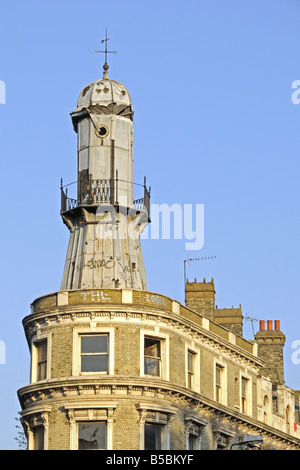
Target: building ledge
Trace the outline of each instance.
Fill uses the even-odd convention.
[[[75,289],[73,290],[63,290],[48,294],[35,299],[31,305],[31,315],[24,318],[23,323],[24,326],[33,319],[42,316],[52,315],[57,315],[61,312],[71,310],[75,313],[77,308],[82,309],[83,306],[88,307],[89,311],[96,311],[103,308],[112,310],[119,307],[126,307],[130,306],[131,310],[136,310],[140,311],[146,307],[149,313],[149,309],[156,314],[161,312],[172,317],[176,316],[195,325],[206,331],[212,336],[216,335],[220,340],[224,340],[235,348],[240,349],[257,358],[257,342],[249,341],[235,334],[228,329],[222,326],[176,301],[164,295],[146,291],[130,289]],[[264,365],[264,361],[260,361],[260,366]]]

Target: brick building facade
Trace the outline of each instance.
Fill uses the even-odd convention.
[[[148,291],[138,236],[133,242],[120,237],[114,240],[99,236],[95,228],[121,229],[121,181],[131,181],[132,145],[132,107],[128,92],[120,83],[109,80],[105,63],[103,79],[89,85],[81,93],[76,110],[71,114],[75,130],[78,134],[78,200],[70,200],[62,187],[62,217],[70,232],[70,240],[61,290],[37,299],[31,304],[31,313],[23,319],[23,324],[31,355],[31,382],[18,391],[22,420],[28,442],[28,449],[60,450],[93,449],[134,450],[157,449],[184,450],[250,448],[245,442],[249,435],[260,436],[261,441],[253,445],[265,449],[300,449],[299,393],[284,385],[282,351],[285,339],[277,322],[274,330],[269,323],[266,330],[263,325],[252,342],[242,337],[242,308],[222,309],[215,307],[215,282],[186,282],[186,305],[162,295]],[[149,191],[144,183],[144,197],[136,201],[131,200],[124,203],[126,217],[139,217],[144,225],[149,222]],[[109,204],[115,209],[114,218],[106,219]],[[138,211],[130,215],[128,210],[134,206]],[[123,195],[131,192],[132,188],[127,186]]]

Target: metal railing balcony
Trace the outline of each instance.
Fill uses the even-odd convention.
[[[81,206],[88,206],[104,204],[118,205],[119,187],[119,182],[123,182],[118,177],[117,173],[115,179],[89,179],[87,183],[84,184],[78,199],[68,197],[68,185],[64,186],[61,178],[61,213],[72,210]],[[147,211],[150,218],[150,198],[151,188],[147,189],[146,184],[146,176],[144,179],[144,185],[138,184],[138,186],[142,186],[144,192],[143,197],[135,200],[133,200],[133,208],[139,211]]]

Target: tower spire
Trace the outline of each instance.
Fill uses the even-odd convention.
[[[71,114],[75,132],[79,135],[76,155],[78,176],[77,181],[77,199],[69,198],[62,186],[61,191],[62,202],[61,213],[64,222],[70,231],[70,236],[62,282],[62,290],[105,288],[134,289],[147,290],[147,282],[140,240],[140,235],[149,222],[150,194],[144,181],[144,197],[133,200],[133,114],[132,103],[128,91],[124,85],[107,77],[107,46],[108,38],[106,32],[105,47],[98,52],[105,52],[104,76],[102,81],[98,79],[83,89],[77,101],[77,107]]]
[[[108,53],[112,53],[116,54],[118,52],[116,51],[108,51],[107,48],[107,42],[111,39],[107,37],[107,27],[106,30],[106,35],[105,39],[101,40],[101,44],[105,43],[105,50],[103,51],[99,51],[97,50],[94,52],[99,53],[104,53],[105,55],[105,62],[103,66],[104,71],[103,76],[103,78],[108,78],[108,72],[109,66],[107,62],[107,55]]]

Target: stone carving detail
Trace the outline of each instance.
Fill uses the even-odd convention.
[[[98,103],[94,105],[90,105],[87,109],[89,113],[97,115],[97,114],[101,115],[110,115],[112,114],[121,116],[126,117],[132,120],[134,112],[131,107],[132,106],[124,105],[118,105],[115,103],[110,103],[108,106],[100,105]]]

